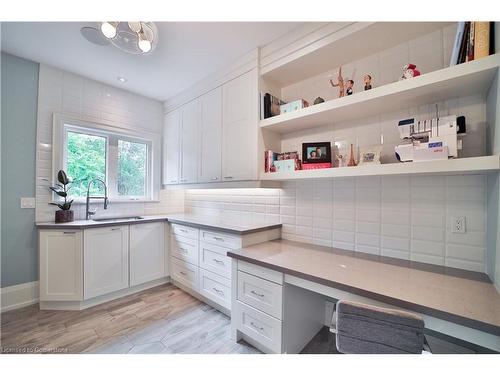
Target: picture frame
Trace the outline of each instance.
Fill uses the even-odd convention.
[[[357,165],[374,165],[381,164],[380,159],[382,149],[382,145],[374,145],[370,146],[360,147],[359,154],[359,164]]]
[[[312,143],[302,143],[302,160],[303,164],[329,163],[331,163],[331,142],[316,142]]]

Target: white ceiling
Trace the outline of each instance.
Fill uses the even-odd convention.
[[[239,57],[259,46],[263,46],[300,25],[296,22],[207,23],[169,22],[158,22],[159,42],[156,48],[151,54],[141,56],[128,54],[112,46],[101,46],[93,44],[82,37],[80,30],[82,26],[96,26],[96,23],[62,22],[24,22],[7,23],[3,22],[1,30],[1,50],[31,60],[47,64],[162,101],[176,95],[200,80],[231,63]],[[118,76],[125,77],[128,82],[122,83],[117,81]]]

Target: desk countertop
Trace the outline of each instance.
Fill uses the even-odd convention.
[[[426,266],[422,264],[382,257],[373,256],[342,250],[284,240],[275,240],[228,252],[229,256],[332,287],[432,316],[500,336],[500,295],[488,278],[483,274],[437,266]]]

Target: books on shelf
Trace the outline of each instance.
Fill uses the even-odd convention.
[[[268,93],[259,92],[260,114],[260,120],[275,116],[280,114],[280,106],[287,103],[278,98]]]
[[[492,50],[493,45],[492,38],[493,34],[492,32],[493,22],[458,22],[456,35],[450,60],[450,66],[478,59],[489,55],[496,52]]]

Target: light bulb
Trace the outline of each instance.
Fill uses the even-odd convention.
[[[128,22],[128,25],[131,31],[138,33],[140,32],[142,27],[141,22]]]
[[[139,39],[138,46],[140,50],[144,53],[146,53],[150,51],[152,47],[152,45],[150,41],[145,39]]]
[[[103,22],[101,25],[101,31],[106,38],[111,39],[115,37],[117,33],[117,23],[115,22]]]

